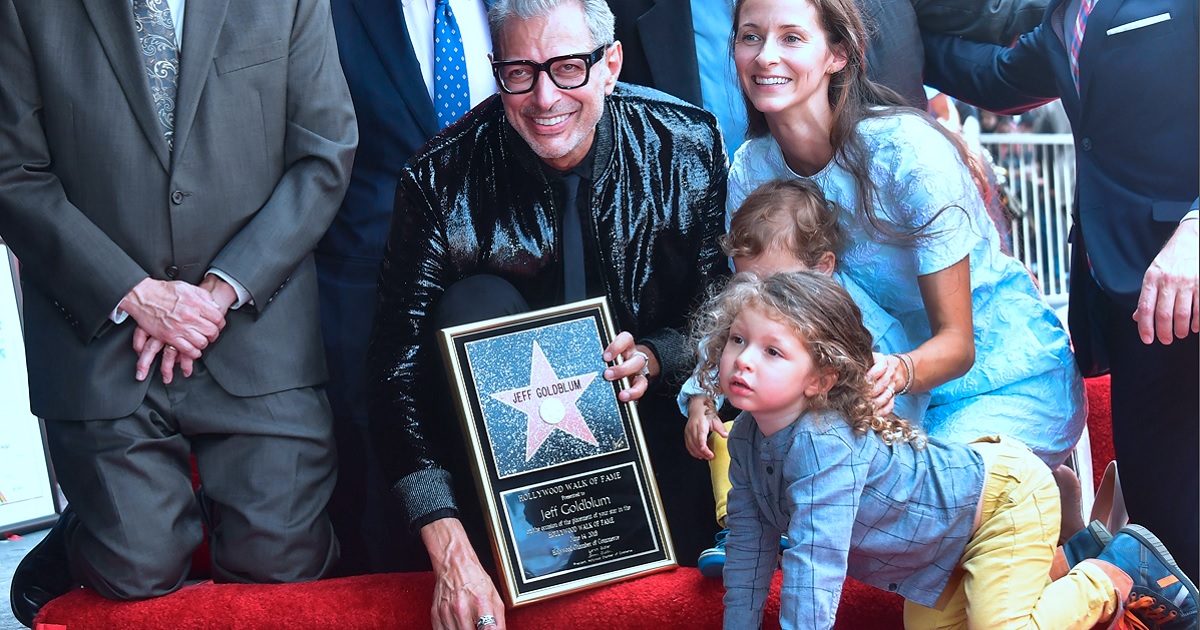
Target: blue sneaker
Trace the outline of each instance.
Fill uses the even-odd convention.
[[[1188,630],[1196,628],[1199,595],[1195,586],[1179,568],[1159,539],[1143,527],[1130,524],[1119,532],[1096,559],[1111,563],[1123,571],[1132,579],[1133,587],[1125,604],[1125,615],[1134,617],[1149,630]]]
[[[713,547],[705,550],[699,556],[697,567],[703,576],[713,578],[721,578],[726,557],[725,545],[729,530],[725,527],[715,535],[715,543]]]
[[[1086,527],[1073,535],[1061,546],[1069,567],[1073,567],[1083,560],[1098,557],[1112,540],[1113,536],[1101,521],[1095,520]]]

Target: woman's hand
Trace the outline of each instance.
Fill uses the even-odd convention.
[[[706,460],[712,460],[715,456],[707,444],[710,432],[715,432],[722,436],[727,438],[728,434],[724,424],[713,411],[708,403],[707,397],[703,395],[692,395],[689,400],[689,411],[688,418],[685,428],[685,443],[689,454],[696,458]]]
[[[884,416],[893,411],[896,393],[902,390],[907,378],[906,367],[898,356],[873,353],[875,362],[866,374],[868,381],[872,383],[872,388],[870,394],[878,416]]]

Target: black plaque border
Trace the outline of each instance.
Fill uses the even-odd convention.
[[[440,331],[439,339],[467,446],[468,455],[485,516],[504,595],[510,606],[519,606],[678,566],[635,405],[617,401],[616,392],[629,386],[627,379],[617,383],[596,383],[591,386],[608,385],[619,412],[630,447],[600,455],[501,477],[489,442],[478,391],[466,350],[467,343],[522,331],[546,328],[573,320],[590,319],[595,323],[601,345],[594,349],[597,357],[616,335],[606,298],[595,298],[562,306],[447,328]],[[500,495],[516,489],[575,477],[628,464],[634,465],[642,501],[648,512],[654,551],[527,579],[521,570],[513,527]]]

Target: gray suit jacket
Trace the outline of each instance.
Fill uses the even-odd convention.
[[[25,328],[33,412],[50,419],[112,418],[130,414],[142,400],[148,384],[134,381],[133,320],[114,327],[108,316],[125,294],[146,276],[198,283],[210,266],[224,271],[248,289],[255,303],[230,312],[220,338],[204,352],[204,361],[216,380],[233,395],[246,396],[317,384],[327,378],[318,324],[316,281],[311,252],[330,222],[344,191],[357,139],[354,114],[338,59],[327,0],[206,0],[188,3],[182,43],[174,151],[169,151],[156,119],[137,43],[129,0],[3,0],[0,4],[0,196],[0,232],[22,262]]]

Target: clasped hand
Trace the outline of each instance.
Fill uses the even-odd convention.
[[[145,379],[156,356],[161,352],[163,356],[160,369],[164,384],[173,380],[176,364],[185,377],[192,375],[195,360],[200,358],[203,350],[216,340],[226,324],[225,314],[236,299],[236,292],[226,283],[215,276],[209,274],[199,286],[179,281],[164,281],[147,278],[134,287],[121,303],[120,308],[137,322],[132,345],[138,356],[135,377],[139,382]]]

